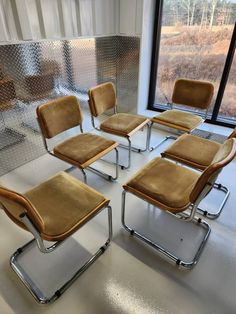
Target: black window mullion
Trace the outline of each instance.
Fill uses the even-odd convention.
[[[149,90],[148,109],[152,110],[155,99],[156,86],[157,76],[158,66],[159,56],[159,52],[161,36],[162,13],[163,5],[164,0],[158,0],[156,1],[155,12],[154,24],[153,33],[153,44],[152,55],[151,64],[150,79]]]
[[[225,63],[225,64],[221,79],[217,95],[211,119],[216,122],[220,108],[224,93],[227,82],[231,67],[233,61],[236,44],[236,22],[234,28],[229,48]]]

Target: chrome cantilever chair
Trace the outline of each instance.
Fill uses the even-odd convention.
[[[161,153],[161,156],[175,161],[191,167],[198,170],[204,171],[211,163],[217,153],[223,144],[222,144],[192,135],[188,134],[183,134],[169,147],[165,151]],[[214,219],[218,218],[228,198],[230,193],[227,187],[215,182],[213,188],[217,189],[223,192],[225,195],[219,207],[215,213],[209,212],[198,207],[198,212],[210,219]],[[233,132],[227,138],[236,138],[236,127]]]
[[[78,167],[83,173],[85,184],[87,180],[85,169],[87,169],[109,180],[116,180],[118,176],[118,165],[119,161],[117,148],[118,144],[116,142],[94,134],[88,133],[83,133],[82,124],[82,114],[78,100],[75,96],[65,96],[48,102],[37,107],[37,114],[38,120],[42,133],[45,147],[49,154],[69,163],[74,166]],[[112,151],[114,148],[116,155],[116,173],[114,177],[90,166],[94,162],[100,159],[105,155]],[[48,147],[47,139],[50,139],[63,132],[79,126],[80,128],[81,134],[71,137],[70,137],[54,147],[52,151]]]
[[[88,90],[89,100],[89,105],[91,114],[92,124],[95,129],[118,136],[125,138],[128,142],[128,147],[124,145],[120,144],[119,146],[123,148],[128,148],[128,166],[121,166],[122,169],[128,169],[131,164],[131,150],[138,152],[143,152],[148,149],[149,125],[150,120],[144,117],[127,113],[117,113],[117,109],[116,92],[113,83],[107,82],[92,88]],[[146,145],[145,149],[137,148],[133,147],[131,141],[131,136],[145,126],[147,126],[147,136]],[[114,114],[101,123],[98,128],[95,124],[95,118],[99,116],[109,109],[114,109]]]
[[[214,86],[209,82],[196,80],[182,79],[178,79],[175,83],[172,96],[171,110],[167,110],[152,118],[150,127],[149,132],[148,146],[150,151],[154,150],[167,140],[171,139],[175,139],[178,137],[171,135],[166,137],[155,146],[150,147],[151,135],[151,131],[154,124],[158,124],[175,129],[180,132],[190,133],[197,127],[205,121],[201,116],[181,110],[177,110],[173,109],[173,104],[185,105],[186,106],[196,108],[201,110],[205,110],[205,118],[206,118],[208,109],[212,99],[214,91]]]
[[[130,234],[135,236],[150,245],[172,261],[179,265],[190,269],[196,264],[198,260],[210,233],[210,228],[208,224],[200,218],[195,216],[198,206],[201,201],[211,190],[219,173],[236,155],[236,139],[229,139],[221,146],[211,163],[201,174],[185,167],[179,166],[172,162],[160,157],[156,158],[149,163],[142,169],[128,182],[123,186],[124,190],[122,196],[122,223],[124,227]],[[200,226],[206,229],[204,237],[192,261],[185,261],[165,248],[160,244],[155,243],[153,239],[150,239],[136,231],[131,227],[127,226],[125,222],[125,201],[127,192],[131,193],[145,201],[175,216],[186,221],[195,223]],[[190,213],[185,212],[189,209]]]
[[[35,187],[23,194],[10,190],[0,185],[0,204],[10,219],[20,227],[32,233],[34,239],[16,251],[12,256],[10,260],[10,265],[37,301],[42,304],[51,303],[58,299],[71,284],[107,249],[112,237],[112,213],[109,201],[104,196],[67,173],[61,172],[55,176]],[[45,254],[53,252],[69,237],[104,209],[106,207],[108,211],[108,218],[109,236],[104,245],[99,248],[97,252],[88,259],[83,266],[76,271],[69,280],[60,287],[55,287],[53,292],[50,295],[45,293],[32,278],[20,261],[20,257],[27,254],[32,246],[37,246],[40,251]],[[46,245],[44,240],[51,242],[50,246]]]

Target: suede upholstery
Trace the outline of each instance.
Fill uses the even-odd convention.
[[[89,95],[89,103],[91,114],[95,117],[99,116],[100,115],[107,110],[110,109],[114,108],[116,105],[116,93],[114,85],[112,82],[108,82],[99,85],[93,88],[89,89],[88,93]]]
[[[14,217],[13,221],[16,222],[15,220],[20,221],[19,217],[19,213],[23,211],[29,214],[29,209],[31,208],[32,212],[30,218],[35,225],[37,226],[42,238],[49,241],[58,241],[66,238],[80,228],[84,224],[98,213],[100,209],[106,206],[109,202],[104,196],[80,181],[66,173],[61,172],[43,183],[30,190],[23,195],[21,195],[15,192],[7,193],[5,189],[0,188],[0,200],[6,212],[10,213],[9,218]],[[36,216],[40,223],[40,225],[36,220]],[[20,204],[21,207],[17,208]]]
[[[209,166],[218,150],[219,150],[222,144],[192,135],[188,134],[183,134],[170,146],[163,152],[161,153],[162,157],[165,157],[173,160],[178,161],[198,169],[203,170],[208,166]]]
[[[209,106],[211,102],[213,95],[214,91],[214,87],[212,83],[204,81],[193,80],[185,79],[180,79],[175,82],[175,84],[172,96],[172,102],[176,104],[180,104],[193,107],[196,108],[203,109],[207,109]]]
[[[157,157],[140,170],[129,182],[124,185],[124,189],[127,190],[164,210],[168,210],[174,212],[184,211],[190,204],[189,196],[193,188],[199,177],[199,174],[191,170],[179,166],[167,160]]]
[[[229,138],[236,138],[236,127],[235,127],[231,134],[227,137]]]
[[[210,165],[203,171],[196,184],[192,192],[191,193],[190,198],[191,202],[195,202],[198,196],[201,192],[206,184],[210,182],[210,183],[214,183],[223,167],[225,166],[235,158],[236,154],[236,139],[232,138],[227,140],[224,143],[217,152],[214,157]]]
[[[172,103],[179,104],[196,108],[203,109],[207,110],[211,102],[213,96],[214,90],[214,86],[210,82],[194,80],[182,79],[178,79],[175,83],[172,96]],[[176,110],[168,110],[160,114],[160,115],[153,117],[151,121],[159,124],[189,133],[204,121],[200,116],[190,113],[182,111]]]
[[[124,137],[128,137],[140,129],[147,124],[150,120],[146,118],[136,115],[125,113],[119,113],[113,115],[107,119],[100,125],[100,129],[105,132],[113,134]],[[88,93],[89,97],[89,103],[90,109],[92,116],[96,117],[100,115],[108,109],[115,108],[116,104],[116,94],[114,84],[111,82],[107,82],[90,89]]]
[[[105,132],[115,134],[120,136],[124,136],[124,137],[132,135],[135,132],[140,129],[149,122],[149,119],[139,116],[126,113],[117,113],[119,114],[115,114],[104,121],[100,126],[101,130]]]
[[[79,125],[82,123],[82,115],[79,103],[75,96],[65,96],[48,102],[37,107],[37,114],[39,123],[44,136],[47,138],[51,138],[62,132]]]
[[[168,158],[185,164],[198,169],[203,170],[208,166],[209,166],[221,146],[219,143],[202,138],[193,135],[187,134],[183,134],[170,146],[163,152],[161,153],[162,157]],[[229,138],[236,138],[236,127],[228,137]]]
[[[53,151],[56,156],[64,160],[81,168],[85,168],[86,167],[96,160],[100,158],[119,145],[114,140],[109,140],[94,134],[84,133],[73,137],[56,146]]]
[[[194,129],[200,124],[204,121],[201,117],[187,112],[176,110],[168,110],[163,112],[157,116],[153,117],[151,121],[155,123],[157,123],[173,128],[181,130],[186,132],[190,132]]]
[[[6,188],[2,186],[0,186],[0,203],[6,213],[16,224],[24,229],[26,229],[25,225],[22,222],[19,215],[27,213],[28,216],[34,224],[36,228],[40,233],[43,231],[44,227],[44,223],[42,219],[36,209],[30,201],[25,197],[21,194]]]
[[[162,209],[175,213],[183,211],[196,201],[206,185],[210,183],[213,184],[222,168],[228,164],[236,155],[236,139],[228,139],[219,149],[211,163],[201,174],[187,168],[175,164],[165,159],[158,157],[151,161],[143,168],[128,182],[123,186],[125,190],[130,192],[152,204]]]

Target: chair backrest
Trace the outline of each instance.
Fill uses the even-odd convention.
[[[33,205],[26,197],[21,194],[14,191],[8,189],[2,186],[0,186],[0,203],[2,207],[10,219],[18,225],[24,229],[26,229],[25,225],[22,222],[20,216],[24,214],[28,214],[27,215],[36,228],[40,233],[44,230],[44,223],[41,217],[34,206]]]
[[[37,106],[37,115],[40,127],[45,138],[51,138],[55,136],[60,133],[82,124],[82,114],[79,102],[75,96],[67,96],[58,98],[41,105]]]
[[[52,72],[46,72],[41,74],[29,75],[25,77],[25,81],[28,92],[32,95],[36,96],[51,92],[52,92],[55,86],[55,82],[54,77],[55,76],[54,72],[50,71]]]
[[[112,82],[108,82],[99,85],[90,89],[89,89],[88,93],[89,97],[89,105],[91,113],[94,117],[96,117],[100,115],[107,110],[110,109],[114,108],[116,105],[116,93],[114,84]]]
[[[236,127],[235,127],[231,134],[228,136],[228,140],[230,138],[236,138]]]
[[[206,110],[209,106],[211,102],[213,95],[214,91],[214,87],[212,83],[204,81],[184,79],[178,79],[175,83],[172,96],[172,102],[176,104],[179,104]]]
[[[209,186],[212,186],[216,180],[218,175],[223,168],[224,167],[233,160],[236,155],[236,139],[232,138],[231,139],[227,139],[221,146],[220,148],[213,159],[210,165],[204,170],[199,178],[196,183],[191,193],[190,197],[190,201],[193,203],[195,202],[200,194],[209,182]]]
[[[16,94],[14,85],[13,80],[6,78],[0,81],[0,111],[3,111],[7,109],[12,105],[15,103],[16,98]]]
[[[53,73],[55,77],[58,77],[60,74],[60,67],[58,62],[54,60],[47,59],[43,60],[42,59],[40,66],[42,75],[44,73]]]

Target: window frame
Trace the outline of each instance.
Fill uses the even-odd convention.
[[[158,69],[159,53],[161,37],[162,17],[162,12],[164,0],[156,1],[155,11],[155,15],[153,29],[153,44],[151,60],[151,67],[150,76],[149,91],[148,104],[147,109],[153,111],[162,112],[166,110],[163,108],[164,104],[155,104],[155,97]],[[231,68],[236,48],[236,21],[235,23],[230,44],[226,58],[222,74],[220,81],[219,87],[215,102],[211,116],[204,121],[209,123],[228,127],[232,127],[232,128],[236,126],[236,122],[229,123],[230,119],[224,118],[219,117],[219,112],[222,102],[224,94]]]

